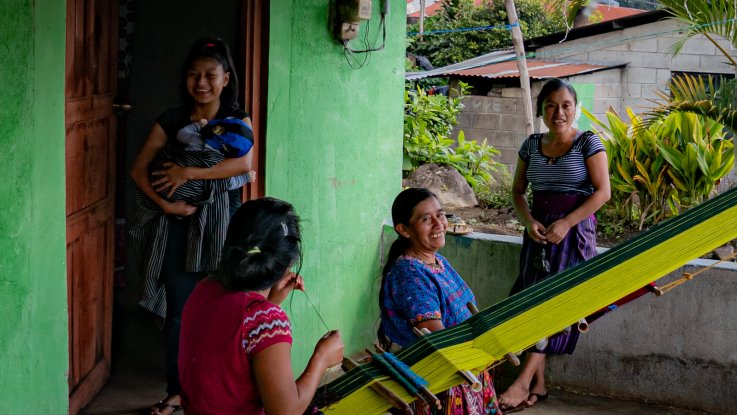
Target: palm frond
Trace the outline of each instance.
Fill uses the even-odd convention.
[[[680,51],[687,40],[696,35],[704,35],[717,46],[720,50],[734,65],[735,61],[716,41],[711,35],[716,35],[730,42],[733,46],[737,46],[737,3],[733,0],[660,0],[660,2],[675,19],[687,25],[684,36],[674,43],[673,50],[674,55]]]
[[[737,79],[722,79],[716,88],[711,77],[706,81],[702,78],[685,75],[674,79],[670,82],[669,86],[672,96],[660,91],[660,99],[651,101],[656,105],[643,114],[646,118],[643,126],[648,126],[657,120],[673,112],[688,112],[698,114],[713,120],[723,125],[730,130],[733,134],[737,134]]]
[[[559,10],[563,12],[566,24],[569,29],[573,27],[574,21],[579,11],[587,7],[593,3],[598,3],[598,1],[590,0],[550,0],[547,4],[550,10],[557,11]]]

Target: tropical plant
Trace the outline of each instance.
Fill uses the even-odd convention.
[[[466,140],[464,132],[459,130],[456,140],[452,138],[451,134],[463,105],[461,101],[468,89],[466,84],[461,83],[457,98],[440,95],[429,95],[421,89],[405,89],[404,145],[405,170],[413,170],[426,163],[452,166],[463,176],[472,188],[477,189],[487,186],[491,179],[491,175],[498,164],[493,158],[500,153],[484,139],[481,143],[474,140]]]
[[[660,100],[656,101],[657,106],[646,114],[654,119],[675,111],[696,113],[720,122],[734,134],[737,134],[737,79],[721,79],[717,86],[713,80],[708,81],[688,75],[671,80],[669,87],[671,94],[660,92]],[[737,62],[717,41],[715,37],[720,37],[730,42],[733,47],[737,47],[737,3],[731,0],[659,0],[674,19],[682,22],[687,25],[683,32],[682,38],[674,44],[673,54],[679,53],[685,42],[693,36],[702,35],[714,44],[737,70]]]
[[[425,163],[431,163],[448,164],[450,149],[454,142],[450,136],[453,128],[457,123],[457,118],[463,106],[460,98],[454,98],[441,95],[430,95],[415,85],[408,85],[405,90],[404,103],[405,107],[404,130],[404,151],[413,169]]]
[[[665,215],[665,207],[673,190],[665,182],[667,168],[664,158],[659,154],[656,142],[655,128],[636,128],[642,120],[627,107],[628,122],[624,120],[613,110],[607,112],[608,125],[600,121],[584,108],[583,113],[599,126],[598,132],[606,149],[610,172],[610,180],[612,191],[611,203],[616,213],[623,221],[630,222],[638,218],[640,230],[646,222],[658,223]]]
[[[617,215],[625,222],[637,221],[639,230],[650,224],[656,224],[671,215],[676,215],[684,209],[701,202],[711,194],[716,183],[730,171],[734,161],[733,144],[725,138],[722,125],[710,119],[691,113],[672,113],[645,126],[641,117],[633,113],[631,109],[627,107],[628,123],[612,110],[607,112],[608,126],[584,109],[583,113],[597,125],[608,156],[612,189],[612,204]]]
[[[480,144],[475,140],[465,140],[465,134],[462,130],[458,132],[456,147],[451,152],[448,164],[456,168],[474,190],[481,189],[489,185],[492,180],[492,172],[494,172],[499,164],[493,158],[501,153],[492,146],[487,144],[487,140],[485,137]]]
[[[733,143],[725,138],[723,126],[713,120],[691,113],[684,113],[674,112],[667,116],[659,127],[658,134],[663,139],[658,142],[658,149],[669,165],[668,174],[670,181],[677,191],[672,194],[674,205],[681,207],[689,207],[699,203],[709,196],[720,179],[728,174],[734,163]]]

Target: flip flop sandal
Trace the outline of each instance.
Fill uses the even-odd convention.
[[[466,224],[465,221],[458,216],[451,214],[447,214],[446,216],[448,223],[448,227],[446,232],[453,235],[465,235],[473,232],[473,229]]]
[[[548,398],[548,394],[547,392],[543,394],[534,393],[530,393],[527,399],[529,401],[532,396],[536,397],[536,401],[532,404],[534,405],[538,403],[543,401]]]
[[[174,413],[179,411],[182,410],[182,406],[180,405],[168,403],[164,401],[160,401],[153,405],[152,409],[156,409],[159,413],[168,409],[172,409],[170,413]]]
[[[507,414],[517,412],[519,412],[529,407],[529,406],[526,401],[522,402],[516,406],[512,407],[500,407],[501,410],[503,414]]]

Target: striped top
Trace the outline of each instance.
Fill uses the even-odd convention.
[[[592,132],[587,131],[581,133],[575,138],[572,146],[566,154],[555,158],[544,155],[541,148],[542,134],[533,134],[524,141],[518,153],[520,158],[527,164],[526,177],[534,192],[544,191],[571,194],[582,194],[588,196],[594,192],[593,185],[589,177],[585,161],[594,154],[606,151],[599,137]]]
[[[212,272],[217,268],[229,221],[229,198],[226,178],[213,180],[190,180],[176,190],[174,200],[184,200],[198,208],[196,212],[189,217],[184,270],[188,272]],[[160,278],[169,231],[169,220],[159,207],[140,190],[136,188],[135,199],[135,208],[129,220],[128,234],[133,257],[143,275],[144,283],[142,299],[138,302],[142,307],[162,317],[166,317],[166,294]],[[150,169],[157,169],[155,165],[168,161],[184,166],[211,167],[224,159],[223,155],[216,151],[200,152],[187,152],[184,147],[176,138],[177,131],[189,123],[190,112],[185,107],[165,111],[157,120],[167,136],[167,143],[151,164]],[[223,117],[233,115],[242,116],[244,112],[237,110],[218,114]]]

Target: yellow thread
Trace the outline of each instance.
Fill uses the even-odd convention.
[[[641,253],[615,265],[585,282],[553,297],[504,322],[479,336],[472,341],[438,350],[411,367],[413,371],[428,381],[432,392],[438,393],[461,383],[462,379],[454,373],[459,369],[477,371],[497,363],[503,359],[506,353],[527,348],[543,337],[549,336],[602,308],[607,306],[682,266],[691,260],[724,244],[737,236],[737,224],[734,220],[737,210],[737,206],[725,210]],[[325,409],[325,414],[383,414],[390,405],[368,388],[368,384]],[[383,377],[378,379],[398,396],[408,402],[414,399],[397,383]],[[550,297],[551,293],[541,292],[539,296],[543,298]],[[558,288],[553,284],[549,285],[550,291]],[[583,271],[588,265],[584,263],[580,265]]]

